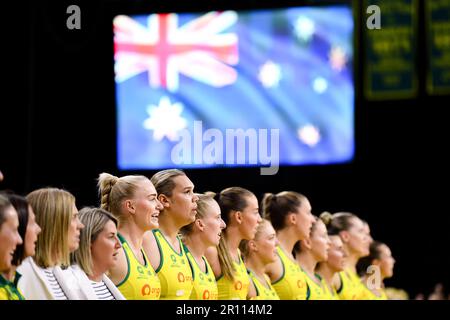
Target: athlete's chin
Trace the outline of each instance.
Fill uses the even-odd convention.
[[[159,222],[155,222],[150,224],[150,229],[154,229],[159,228]]]

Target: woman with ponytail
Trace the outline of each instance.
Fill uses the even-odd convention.
[[[318,263],[326,261],[328,258],[328,252],[330,245],[330,241],[327,234],[327,230],[324,224],[320,219],[316,219],[312,226],[309,238],[297,242],[294,246],[294,252],[296,260],[306,275],[307,291],[307,300],[328,300],[329,298],[323,281],[321,277],[314,272]]]
[[[210,247],[214,247],[218,245],[221,237],[221,232],[226,226],[221,217],[220,208],[214,198],[214,193],[198,194],[196,219],[194,222],[182,228],[180,231],[182,235],[184,246],[192,272],[193,278],[193,289],[190,296],[190,300],[218,300],[218,291],[215,276],[205,256],[206,250]]]
[[[127,300],[154,300],[160,297],[161,286],[158,278],[146,254],[142,248],[144,233],[158,227],[158,216],[162,206],[157,197],[157,193],[154,186],[150,180],[144,176],[138,175],[130,175],[119,178],[107,173],[101,173],[98,182],[99,191],[101,198],[101,208],[112,213],[118,221],[118,237],[122,246],[117,255],[117,262],[109,271],[110,278]]]
[[[275,262],[271,263],[266,267],[266,271],[280,299],[285,300],[306,300],[307,296],[307,289],[305,275],[296,261],[292,253],[295,243],[300,240],[308,238],[314,219],[311,213],[311,205],[306,197],[296,192],[289,191],[285,191],[277,194],[266,194],[263,199],[263,205],[264,217],[270,220],[276,232],[279,243],[277,250],[278,257]]]
[[[243,300],[255,296],[255,292],[249,292],[249,288],[250,280],[239,249],[239,245],[242,240],[250,240],[254,239],[258,225],[262,221],[259,211],[258,201],[255,195],[250,191],[246,189],[238,187],[231,187],[221,191],[216,198],[221,210],[222,218],[225,222],[227,226],[224,230],[217,248],[213,247],[209,248],[207,252],[207,257],[211,265],[217,280],[219,297],[220,300]]]

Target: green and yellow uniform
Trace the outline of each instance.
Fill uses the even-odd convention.
[[[256,297],[252,298],[252,300],[278,300],[280,299],[278,295],[273,287],[270,282],[270,280],[267,275],[264,274],[264,283],[250,270],[248,270],[248,272],[249,276],[255,287],[256,291]]]
[[[359,300],[363,299],[365,288],[357,274],[348,268],[343,271],[339,272],[339,276],[341,280],[341,287],[336,290],[340,299],[343,300]]]
[[[160,254],[160,264],[156,271],[161,283],[161,300],[189,300],[193,287],[193,280],[191,268],[180,238],[177,236],[180,248],[180,252],[179,253],[175,251],[159,229],[152,230],[156,240]]]
[[[307,287],[305,277],[306,276],[298,264],[298,263],[289,258],[284,252],[280,246],[277,247],[277,252],[283,267],[283,274],[279,279],[272,283],[273,288],[275,289],[278,295],[281,300],[306,300],[307,296]]]
[[[145,252],[141,248],[141,251],[145,261],[143,266],[139,261],[134,254],[126,240],[119,234],[118,235],[119,239],[121,242],[127,261],[128,268],[127,269],[127,274],[124,280],[116,286],[127,300],[155,300],[159,299],[161,291],[161,285],[158,277],[150,264]]]
[[[316,274],[314,275],[314,279],[309,276],[306,272],[304,272],[306,281],[308,287],[307,292],[307,300],[329,300],[326,298],[328,298],[326,293],[323,287],[323,285],[321,277]]]
[[[204,256],[201,257],[205,266],[206,272],[203,272],[195,259],[191,253],[186,246],[184,248],[191,268],[193,280],[193,288],[190,297],[191,300],[218,300],[218,291],[217,284],[215,279],[214,274],[209,264]]]
[[[3,277],[4,276],[0,275],[0,300],[26,300],[17,288],[16,285]]]
[[[373,291],[368,288],[363,283],[364,289],[363,294],[361,298],[361,300],[388,300],[388,298],[384,290],[380,288],[380,289],[376,290],[378,291],[377,294]]]
[[[322,286],[324,289],[325,295],[325,299],[323,300],[339,300],[339,297],[334,287],[332,286],[331,285],[331,290],[324,278],[321,279]]]
[[[239,262],[233,261],[234,273],[234,281],[222,275],[217,279],[218,292],[219,296],[219,300],[246,300],[248,293],[250,281],[247,271],[242,259],[240,251],[238,249],[238,256]]]

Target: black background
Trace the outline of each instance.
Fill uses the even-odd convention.
[[[65,188],[76,196],[78,207],[98,204],[96,179],[101,171],[124,175],[117,171],[115,163],[115,114],[112,27],[112,18],[115,13],[133,13],[144,9],[148,12],[157,11],[208,9],[243,8],[305,3],[305,1],[197,1],[193,4],[181,3],[176,6],[170,1],[97,0],[99,1],[17,1],[2,5],[2,51],[6,56],[3,61],[2,97],[0,104],[0,125],[1,131],[0,166],[5,178],[0,187],[25,194],[39,187],[51,186]],[[196,185],[196,191],[219,191],[225,187],[237,185],[250,189],[260,198],[264,192],[277,192],[288,189],[301,192],[309,198],[316,215],[325,209],[332,212],[344,210],[353,212],[370,222],[373,237],[390,245],[397,262],[394,277],[387,281],[388,285],[407,289],[413,298],[417,292],[429,293],[437,282],[443,282],[450,289],[449,233],[448,182],[448,128],[446,110],[449,106],[449,96],[428,96],[425,91],[426,53],[423,0],[421,4],[418,40],[419,95],[415,99],[375,102],[366,101],[361,93],[362,66],[361,59],[355,63],[356,103],[356,155],[353,162],[345,165],[323,166],[281,167],[276,176],[260,176],[258,168],[238,169],[188,170],[187,174]],[[66,7],[75,3],[81,7],[81,30],[67,30],[66,25]],[[359,54],[364,54],[361,29],[365,24],[363,8],[359,8],[360,14],[356,30],[356,49]],[[140,172],[150,177],[154,171]]]

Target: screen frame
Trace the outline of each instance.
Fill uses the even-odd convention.
[[[354,112],[353,121],[353,157],[345,162],[338,162],[327,164],[282,164],[279,168],[303,168],[326,167],[331,169],[337,167],[346,168],[360,161],[359,148],[359,117],[359,106],[361,102],[361,69],[359,65],[361,51],[359,45],[361,36],[359,18],[361,14],[361,6],[358,0],[282,0],[278,1],[270,0],[254,1],[244,0],[240,1],[232,0],[218,0],[212,1],[202,0],[189,3],[170,0],[164,1],[158,0],[153,2],[135,0],[134,1],[114,3],[110,8],[111,57],[111,67],[114,71],[114,34],[112,20],[119,15],[142,15],[164,13],[204,13],[210,11],[223,11],[227,10],[248,11],[275,9],[283,9],[293,7],[323,7],[335,5],[347,6],[352,10],[353,20],[353,64],[351,68],[354,90],[353,108]],[[113,143],[114,165],[115,171],[125,174],[143,174],[157,172],[164,169],[120,169],[118,161],[118,152],[117,139],[118,129],[116,81],[112,79],[114,102],[112,109],[114,113],[114,128]],[[183,171],[203,171],[208,172],[212,170],[219,171],[242,170],[252,172],[259,171],[260,165],[235,165],[231,166],[195,167],[182,168]]]

